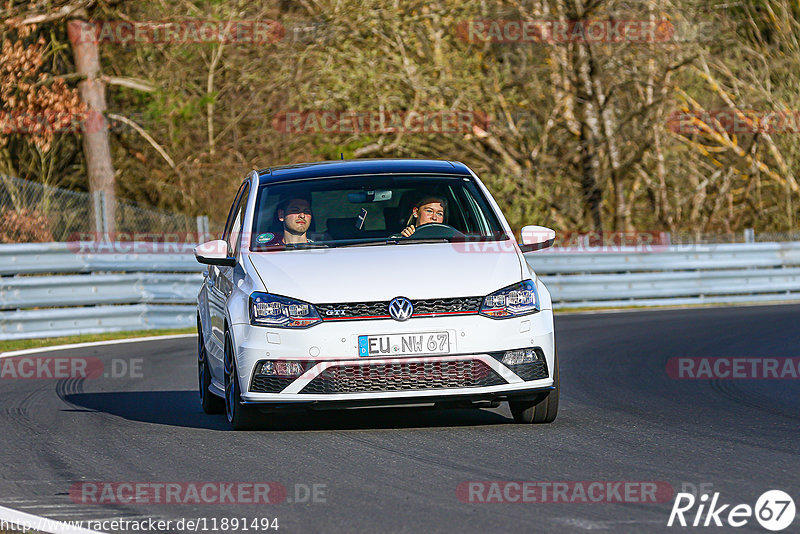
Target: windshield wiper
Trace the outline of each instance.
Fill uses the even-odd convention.
[[[379,246],[390,245],[394,245],[398,244],[399,239],[388,239],[384,240],[379,240],[363,242],[345,243],[337,244],[335,243],[331,245],[334,247],[350,247],[373,246],[377,245]]]
[[[415,239],[413,237],[407,238],[397,242],[397,244],[407,244],[430,243],[450,243],[452,239],[446,238],[423,238]]]
[[[323,248],[329,248],[330,245],[322,243],[310,242],[305,243],[285,244],[286,250],[296,249],[300,249]]]
[[[331,243],[331,247],[339,248],[340,247],[352,247],[375,246],[398,245],[428,243],[448,243],[452,241],[447,238],[424,238],[414,239],[413,237],[409,238],[403,238],[389,238],[382,240],[369,241],[365,242],[343,243]]]
[[[321,248],[329,248],[329,244],[319,243],[299,243],[295,244],[280,244],[264,246],[257,246],[252,248],[252,251],[257,252],[284,251],[287,250],[297,250]]]

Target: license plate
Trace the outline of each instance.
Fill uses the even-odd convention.
[[[376,335],[372,336],[358,336],[359,357],[384,356],[404,356],[424,354],[447,354],[451,352],[450,332],[434,332],[432,333],[402,334]]]

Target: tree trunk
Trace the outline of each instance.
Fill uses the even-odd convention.
[[[584,45],[579,43],[575,45],[573,60],[573,65],[575,81],[575,105],[576,119],[580,125],[580,162],[581,184],[584,200],[584,210],[592,226],[593,231],[603,231],[602,208],[602,192],[600,182],[600,162],[599,147],[601,135],[599,113],[594,104],[593,92],[590,69],[591,65]]]
[[[116,204],[115,191],[115,180],[110,148],[108,124],[104,115],[106,108],[105,85],[100,76],[99,47],[93,25],[81,20],[71,20],[68,24],[68,33],[72,46],[77,73],[86,77],[78,86],[80,96],[87,106],[87,117],[84,123],[83,144],[92,201],[95,214],[100,213],[100,209],[104,204],[105,212],[102,217],[106,222],[105,228],[98,227],[97,217],[93,217],[94,232],[114,232]],[[101,206],[93,205],[100,200],[98,193],[104,194],[105,201]]]

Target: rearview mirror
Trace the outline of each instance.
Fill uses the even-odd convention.
[[[219,266],[234,266],[236,263],[236,259],[227,255],[228,249],[226,241],[222,240],[212,240],[196,246],[194,250],[196,260],[200,263]]]
[[[519,248],[524,252],[539,250],[550,247],[554,244],[556,234],[554,230],[541,226],[530,225],[522,228],[521,233],[522,243]]]
[[[392,190],[370,190],[368,191],[364,191],[349,193],[347,195],[349,203],[356,203],[379,202],[391,200],[392,196]]]

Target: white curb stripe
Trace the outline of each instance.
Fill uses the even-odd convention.
[[[87,347],[122,344],[147,341],[176,339],[192,337],[197,337],[196,333],[179,334],[122,339],[80,343],[34,348],[0,353],[0,358],[45,352],[64,350]]]
[[[46,518],[0,506],[0,520],[22,527],[51,534],[106,534],[104,533],[70,525],[66,523]]]

